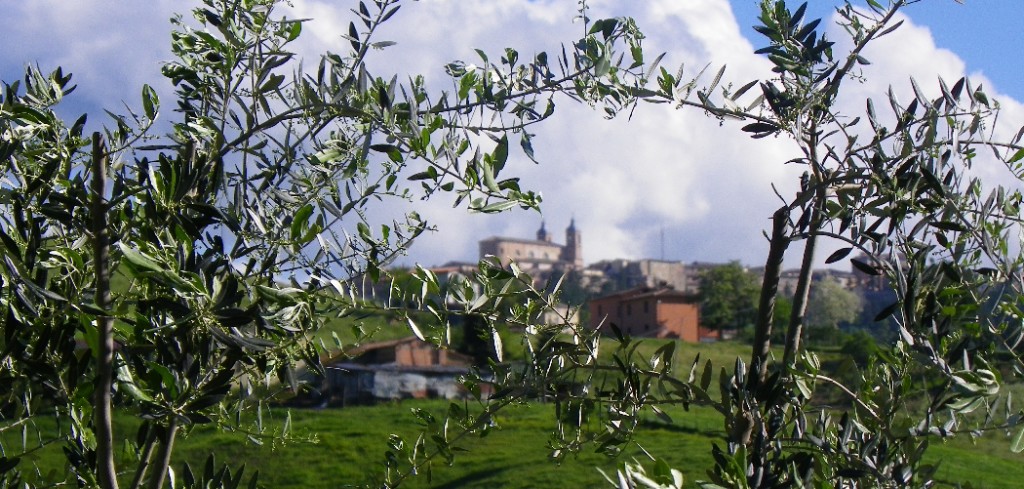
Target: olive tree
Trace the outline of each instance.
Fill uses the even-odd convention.
[[[414,211],[385,222],[371,220],[378,202],[445,196],[475,212],[496,212],[514,207],[535,208],[541,200],[502,170],[516,147],[533,159],[530,128],[553,114],[553,97],[559,94],[616,112],[634,100],[629,87],[640,84],[641,37],[629,19],[605,21],[557,56],[522,57],[511,47],[492,60],[482,53],[478,64],[449,64],[452,91],[433,91],[422,77],[377,76],[366,69],[373,52],[393,45],[375,34],[402,6],[398,0],[353,1],[353,21],[340,32],[348,44],[344,53],[328,53],[306,66],[288,49],[303,31],[303,20],[282,17],[275,0],[206,0],[189,14],[172,19],[171,37],[174,60],[164,65],[161,73],[175,88],[170,112],[150,86],[141,86],[141,100],[119,115],[111,112],[101,131],[86,134],[87,116],[65,122],[55,108],[74,91],[70,73],[28,67],[22,80],[5,82],[0,97],[0,325],[0,486],[37,487],[68,484],[94,487],[164,487],[177,435],[197,425],[212,423],[260,442],[269,437],[262,406],[280,390],[298,388],[292,369],[297,361],[319,370],[319,349],[310,336],[325,319],[363,304],[362,283],[386,280],[385,265],[431,225]],[[244,474],[228,468],[193,473],[187,466],[172,485],[191,487],[236,487]],[[43,449],[62,451],[68,471],[40,471],[27,456]],[[422,338],[445,342],[447,323],[418,326],[410,320],[411,330]],[[136,433],[115,432],[119,415],[142,419]]]
[[[852,43],[842,54],[803,13],[782,1],[762,0],[761,31],[774,77],[723,86],[724,68],[708,83],[644,63],[640,33],[630,19],[589,20],[582,5],[583,36],[552,61],[543,53],[524,60],[511,48],[496,60],[450,64],[453,91],[435,94],[419,76],[406,81],[369,74],[365,62],[375,49],[391,45],[374,34],[400,7],[398,0],[358,2],[346,32],[350,52],[326,55],[307,73],[287,48],[302,32],[302,21],[279,17],[272,0],[207,1],[190,16],[175,18],[172,39],[176,59],[162,70],[177,89],[169,135],[152,130],[161,107],[153,89],[144,86],[139,109],[115,116],[103,132],[85,136],[85,117],[68,125],[53,110],[72,88],[69,75],[29,68],[24,81],[5,84],[0,109],[0,236],[5,256],[0,272],[2,410],[4,441],[0,470],[5,485],[163,486],[177,433],[204,422],[244,432],[257,442],[267,435],[262,417],[237,417],[293,383],[292,367],[299,358],[318,369],[318,350],[308,335],[327,314],[341,314],[362,303],[361,284],[388,280],[385,265],[430,226],[415,212],[385,223],[371,222],[371,207],[380,200],[447,196],[480,213],[538,205],[539,198],[502,172],[517,136],[524,155],[533,157],[528,128],[549,117],[557,94],[615,113],[638,99],[703,111],[755,137],[790,137],[802,150],[789,162],[805,166],[808,173],[796,195],[782,196],[770,224],[751,358],[726,368],[696,359],[688,370],[675,365],[673,342],[647,356],[621,333],[610,364],[602,362],[598,333],[571,324],[571,313],[553,326],[537,319],[558,300],[559,283],[537,287],[524,271],[485,259],[475,273],[445,281],[419,267],[391,291],[398,304],[427,312],[404,316],[413,335],[445,345],[453,314],[473,315],[490,334],[498,358],[463,379],[478,402],[451,405],[443,415],[416,410],[424,430],[413,439],[391,436],[380,485],[389,488],[456,456],[461,439],[493,429],[498,410],[539,397],[555,400],[558,426],[548,444],[556,461],[589,447],[614,456],[630,443],[645,411],[665,418],[664,405],[707,406],[721,414],[726,440],[711,448],[715,461],[704,487],[929,487],[935,470],[921,458],[931,439],[990,429],[1014,429],[1012,450],[1024,449],[1020,412],[1000,390],[995,354],[1011,357],[1013,376],[1021,371],[1019,207],[1023,198],[1016,186],[992,187],[972,173],[977,164],[996,167],[1017,183],[1024,157],[1020,132],[1003,142],[994,138],[998,105],[968,80],[939,81],[931,93],[909,79],[913,97],[902,102],[891,92],[866,102],[863,114],[840,114],[836,101],[841,87],[860,76],[864,47],[897,28],[896,16],[911,0],[870,1],[863,9],[844,3],[836,12]],[[850,386],[825,374],[804,344],[812,266],[824,241],[840,243],[828,263],[861,253],[852,266],[889,280],[897,299],[877,316],[895,319],[901,336]],[[774,307],[786,251],[801,242],[800,272],[780,358],[772,357]],[[680,487],[683,475],[662,463],[625,465],[616,483],[637,487]],[[48,481],[25,457],[46,445],[59,445],[71,469]],[[236,486],[243,474],[225,468],[196,474],[185,468],[178,481],[185,486]],[[520,325],[527,361],[503,363],[500,332]],[[143,418],[135,437],[115,435],[111,418],[123,414]],[[847,396],[843,405],[819,406],[814,395],[826,386]],[[126,439],[128,457],[114,458],[113,441]]]
[[[1022,333],[1018,318],[1021,293],[1019,227],[1021,145],[1022,130],[1005,140],[996,140],[999,105],[969,79],[938,80],[928,93],[913,78],[906,82],[913,96],[901,101],[893,90],[865,102],[863,113],[841,113],[837,100],[842,87],[861,76],[865,47],[900,27],[896,14],[914,1],[868,1],[864,8],[845,3],[835,10],[839,24],[851,39],[844,53],[819,30],[819,20],[804,19],[806,3],[793,11],[784,1],[762,0],[759,31],[768,45],[759,50],[773,65],[774,78],[734,85],[721,83],[724,67],[706,87],[663,70],[649,98],[701,110],[725,122],[740,121],[742,131],[755,138],[786,137],[801,148],[788,162],[807,169],[796,195],[782,195],[767,235],[767,255],[751,360],[720,371],[718,397],[709,392],[713,375],[707,363],[701,372],[696,363],[688,381],[668,380],[666,371],[644,372],[652,405],[666,399],[712,406],[723,414],[728,443],[713,448],[716,464],[705,486],[756,487],[926,487],[932,485],[936,467],[923,461],[930,440],[986,430],[1014,429],[1016,434],[1010,449],[1022,450],[1021,415],[1007,396],[999,397],[1000,375],[996,356],[1010,356],[1014,374],[1023,367],[1015,351]],[[847,259],[854,250],[868,258],[850,260],[863,273],[887,278],[897,299],[875,319],[895,318],[901,337],[851,386],[823,374],[817,356],[804,348],[813,265],[825,241],[839,244],[828,263]],[[787,249],[800,242],[799,274],[781,357],[773,360],[771,349],[774,304]],[[817,405],[814,394],[824,386],[846,394],[846,406]],[[1002,172],[1003,177],[983,182],[977,167]],[[967,416],[980,408],[986,416]]]
[[[862,77],[865,47],[900,27],[896,15],[913,0],[870,1],[860,9],[845,1],[836,11],[839,24],[851,40],[843,52],[819,30],[820,21],[805,19],[806,4],[793,10],[782,0],[762,0],[759,31],[767,40],[760,52],[774,65],[772,78],[724,85],[724,66],[707,83],[702,73],[693,78],[652,64],[652,84],[626,87],[623,92],[642,100],[703,112],[755,138],[790,138],[801,150],[785,163],[801,165],[807,170],[795,195],[781,195],[765,235],[767,248],[750,356],[723,367],[696,358],[687,370],[675,364],[674,343],[666,343],[651,354],[643,354],[636,341],[609,325],[617,344],[605,363],[597,333],[572,324],[540,325],[535,319],[558,295],[540,293],[523,271],[484,260],[478,273],[443,284],[424,269],[414,274],[424,283],[416,297],[444,325],[442,302],[456,302],[468,311],[478,311],[494,332],[505,325],[521,325],[528,358],[521,364],[492,363],[488,376],[497,390],[472,408],[454,403],[443,417],[417,411],[425,430],[411,442],[394,436],[387,457],[387,485],[428,470],[433,459],[453,460],[463,437],[491,429],[500,408],[534,398],[554,399],[558,424],[549,442],[552,458],[559,461],[586,448],[616,456],[640,436],[635,432],[646,412],[671,422],[664,406],[707,407],[721,414],[724,442],[710,447],[715,461],[701,487],[931,487],[937,469],[923,458],[932,440],[991,431],[1012,431],[1011,451],[1024,451],[1024,414],[1000,389],[1003,372],[1018,376],[1024,367],[1017,351],[1024,335],[1021,317],[1020,174],[1024,160],[1023,129],[1003,140],[996,140],[999,105],[969,79],[937,80],[927,93],[915,79],[906,80],[911,97],[901,101],[894,90],[864,102],[864,111],[844,112],[837,100],[843,86]],[[855,379],[830,377],[816,354],[804,347],[814,265],[826,243],[836,250],[824,259],[829,264],[848,259],[860,272],[886,280],[895,298],[875,319],[895,321],[900,336],[893,345],[879,350]],[[681,487],[684,476],[656,458],[653,466],[628,462],[610,482],[620,487]],[[775,307],[787,251],[799,243],[798,278],[788,320],[779,325]],[[981,167],[1003,173],[995,185],[979,177]],[[776,325],[783,326],[781,352],[772,353]],[[598,20],[588,32],[602,33],[609,25]],[[995,363],[1008,356],[1010,366]]]
[[[672,343],[647,356],[638,353],[635,340],[619,334],[612,365],[599,363],[594,338],[584,331],[534,356],[532,379],[567,379],[593,388],[565,392],[560,399],[561,424],[551,445],[555,459],[589,445],[612,455],[634,441],[634,429],[646,411],[665,418],[664,405],[705,406],[721,413],[726,442],[712,446],[715,463],[701,487],[930,487],[937,468],[923,459],[932,440],[992,431],[1013,432],[1009,450],[1024,451],[1024,414],[1000,388],[1004,374],[1020,375],[1022,267],[1020,219],[1024,129],[998,140],[999,104],[968,79],[931,81],[927,92],[917,80],[905,81],[911,96],[901,100],[893,89],[865,101],[862,110],[848,113],[837,103],[842,87],[861,78],[866,46],[899,28],[898,14],[914,0],[869,1],[861,8],[844,1],[836,10],[839,25],[850,39],[842,52],[819,28],[820,20],[805,19],[806,4],[792,10],[783,0],[762,0],[759,31],[767,44],[757,51],[773,64],[772,78],[724,84],[726,69],[717,70],[710,81],[657,67],[657,78],[634,93],[643,100],[702,112],[727,124],[739,122],[741,131],[755,138],[789,138],[801,150],[785,162],[806,168],[795,195],[781,195],[765,235],[767,249],[750,360],[739,359],[727,368],[696,359],[687,371],[675,365]],[[852,384],[826,374],[817,355],[804,347],[813,268],[825,244],[836,250],[824,259],[828,264],[846,260],[866,275],[884,277],[896,298],[875,320],[894,319],[899,339],[880,353]],[[797,260],[798,278],[779,356],[772,349],[776,297],[788,249],[802,244]],[[613,483],[628,487],[679,487],[680,475],[659,462],[651,469],[628,463]],[[819,392],[845,395],[842,404],[820,404]],[[1009,358],[1009,365],[996,365],[999,358]],[[984,173],[1001,174],[982,181]]]
[[[586,448],[616,456],[635,440],[644,412],[670,421],[664,406],[705,407],[720,413],[725,441],[710,448],[715,461],[701,487],[931,487],[937,469],[923,458],[931,440],[995,430],[1014,432],[1009,450],[1024,451],[1024,413],[1000,392],[1003,372],[1018,376],[1024,367],[1017,351],[1024,335],[1021,317],[1020,174],[1024,160],[1023,129],[1003,140],[996,140],[999,105],[969,79],[937,80],[927,93],[915,79],[906,80],[912,97],[901,101],[893,89],[865,102],[863,111],[844,113],[837,102],[841,88],[863,76],[865,47],[900,27],[896,16],[913,0],[868,1],[864,8],[844,2],[836,11],[839,24],[851,40],[843,52],[819,30],[820,21],[805,19],[806,4],[793,10],[782,0],[762,0],[759,31],[767,39],[761,53],[774,65],[772,78],[724,85],[724,66],[707,82],[700,73],[694,78],[653,65],[651,84],[624,88],[624,93],[652,102],[703,112],[755,138],[790,138],[801,150],[785,163],[801,165],[807,170],[795,195],[781,195],[765,235],[767,248],[750,358],[724,367],[696,358],[688,370],[675,364],[674,343],[666,343],[648,356],[611,324],[615,346],[608,364],[598,354],[602,342],[596,333],[571,324],[539,325],[534,318],[558,296],[537,292],[524,272],[485,261],[477,274],[444,284],[421,269],[423,288],[480,315],[495,330],[505,324],[521,325],[529,359],[520,365],[493,363],[489,375],[497,390],[473,411],[455,403],[442,418],[418,411],[425,431],[412,442],[393,437],[387,465],[389,484],[429,468],[433,459],[453,460],[461,438],[491,429],[497,410],[534,397],[555,399],[558,426],[549,441],[552,459],[561,460]],[[899,332],[898,341],[877,353],[856,379],[829,377],[816,354],[804,348],[813,267],[826,243],[836,250],[824,259],[830,264],[848,259],[860,272],[887,280],[896,299],[878,314],[876,320],[893,319]],[[681,487],[684,476],[657,459],[652,467],[628,462],[611,482],[620,487]],[[798,279],[779,355],[772,352],[780,278],[789,248],[802,245],[797,258]],[[978,177],[980,166],[1003,173],[995,185]],[[441,311],[428,293],[418,294],[428,310]],[[844,402],[824,404],[819,400],[838,392]],[[609,25],[599,20],[589,32],[602,32]],[[999,357],[1009,357],[1010,366],[995,365]]]

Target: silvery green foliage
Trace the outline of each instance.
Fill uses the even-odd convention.
[[[662,461],[657,461],[651,473],[640,463],[635,461],[624,463],[623,469],[618,470],[614,479],[606,474],[601,473],[609,483],[621,489],[682,489],[684,480],[682,473],[676,469],[672,469]]]
[[[586,448],[617,456],[634,441],[641,416],[649,412],[669,422],[664,405],[703,406],[721,413],[726,442],[711,448],[715,463],[700,487],[931,487],[937,468],[923,459],[931,440],[1005,430],[1014,433],[1008,449],[1023,450],[1022,413],[1000,389],[1004,375],[1020,376],[1021,311],[1020,192],[1023,129],[1007,141],[995,140],[999,106],[969,80],[937,81],[932,98],[913,80],[906,81],[914,97],[902,102],[891,91],[865,102],[863,113],[839,114],[836,101],[842,85],[863,76],[858,67],[871,63],[862,54],[864,47],[898,28],[897,13],[911,2],[898,0],[855,8],[847,2],[837,9],[838,22],[851,39],[849,50],[840,54],[818,28],[820,21],[804,19],[805,6],[792,10],[782,1],[763,0],[760,31],[769,44],[758,52],[773,62],[775,77],[739,85],[723,84],[724,66],[707,83],[653,65],[646,69],[658,74],[651,84],[626,90],[645,101],[698,109],[725,122],[741,121],[741,130],[755,138],[788,137],[802,150],[786,163],[803,165],[807,171],[795,196],[781,195],[768,232],[767,256],[751,358],[723,366],[696,358],[688,369],[675,363],[671,342],[648,356],[639,352],[638,342],[611,328],[615,342],[610,362],[599,360],[600,337],[573,324],[537,327],[536,314],[558,302],[557,284],[537,288],[526,274],[485,261],[474,276],[445,286],[420,270],[428,311],[449,300],[486,319],[495,339],[506,324],[522,325],[529,358],[522,364],[494,363],[486,374],[466,378],[469,386],[491,383],[498,389],[475,404],[452,405],[444,419],[424,416],[425,433],[412,444],[396,440],[388,456],[388,486],[417,471],[429,471],[433,459],[453,460],[462,437],[492,430],[495,413],[506,405],[540,398],[555,403],[558,425],[548,444],[556,462]],[[853,375],[835,379],[822,370],[821,360],[803,344],[812,269],[820,242],[840,243],[826,262],[850,261],[865,277],[893,290],[896,300],[876,318],[893,321],[900,338]],[[771,357],[774,303],[787,248],[801,241],[800,276],[780,358]],[[621,487],[642,487],[647,476],[638,465],[628,464],[610,482]],[[975,169],[1002,170],[1005,181],[981,181]],[[445,324],[444,314],[436,314],[434,324]],[[655,484],[675,483],[659,476]]]
[[[766,266],[751,362],[738,359],[729,367],[695,359],[688,370],[675,363],[672,343],[646,357],[639,352],[636,341],[612,331],[617,343],[609,363],[598,361],[599,342],[592,332],[570,327],[562,336],[530,326],[529,307],[549,307],[558,298],[540,293],[523,274],[484,263],[464,291],[487,291],[463,296],[468,309],[489,300],[508,315],[487,315],[496,329],[507,322],[524,324],[530,356],[522,368],[494,365],[497,394],[481,402],[475,415],[454,404],[445,421],[429,421],[433,436],[393,447],[391,468],[429,468],[429,445],[450,460],[463,432],[487,433],[498,408],[528,399],[548,399],[557,403],[558,427],[548,444],[556,461],[587,448],[615,455],[636,441],[635,429],[646,411],[671,422],[662,405],[710,407],[721,413],[727,442],[711,447],[716,464],[700,487],[930,487],[937,468],[923,460],[931,439],[973,435],[986,430],[1015,430],[1011,450],[1023,449],[1019,410],[998,392],[1004,373],[1019,374],[1021,267],[1019,225],[1020,192],[1017,185],[989,189],[971,171],[978,164],[1004,169],[1010,181],[1019,182],[1022,132],[1002,143],[993,138],[998,106],[968,80],[938,81],[938,97],[929,98],[914,79],[907,82],[914,96],[903,103],[890,92],[867,102],[862,114],[839,114],[836,102],[842,85],[862,76],[857,67],[871,62],[861,54],[866,45],[898,28],[897,14],[908,2],[870,3],[863,10],[846,3],[837,10],[840,24],[851,38],[850,50],[840,54],[818,29],[819,21],[804,19],[805,5],[792,11],[783,1],[763,1],[760,31],[769,45],[759,51],[773,62],[775,77],[737,86],[722,83],[725,67],[701,88],[702,73],[694,79],[650,65],[657,79],[631,91],[643,100],[696,108],[724,122],[741,121],[741,130],[756,138],[789,137],[803,149],[791,162],[808,169],[797,195],[781,195],[769,233]],[[901,339],[852,376],[836,379],[823,371],[818,356],[802,347],[817,241],[840,241],[840,249],[825,260],[830,263],[848,259],[864,275],[893,288],[897,300],[877,318],[894,320]],[[770,357],[774,302],[786,249],[799,240],[805,243],[793,314],[786,326],[784,350],[780,359]],[[623,487],[639,486],[637,465],[627,464],[611,483]],[[463,428],[456,437],[445,430],[454,424]],[[513,303],[499,305],[514,290]]]
[[[755,138],[787,137],[802,149],[787,162],[807,169],[796,195],[781,195],[769,231],[765,272],[751,359],[720,367],[696,359],[687,372],[674,364],[671,343],[648,357],[639,354],[633,339],[617,334],[612,364],[597,362],[597,339],[579,332],[553,338],[532,356],[529,374],[513,379],[491,402],[510,402],[518,396],[549,396],[558,404],[559,426],[550,443],[553,459],[590,447],[614,455],[634,441],[634,430],[645,411],[667,419],[659,405],[706,406],[721,412],[727,441],[711,449],[716,463],[702,487],[931,487],[936,468],[922,458],[932,440],[992,431],[1014,432],[1009,450],[1023,450],[1022,413],[1000,389],[1006,375],[1018,377],[1023,366],[1017,352],[1024,332],[1021,327],[1020,183],[1024,129],[1004,141],[996,140],[999,105],[969,79],[930,82],[935,89],[926,93],[915,79],[906,81],[914,96],[901,102],[891,90],[867,101],[857,114],[840,113],[836,102],[842,86],[863,76],[859,67],[870,64],[863,48],[898,28],[897,13],[914,1],[869,2],[863,9],[845,3],[837,9],[838,21],[851,40],[844,53],[819,30],[820,21],[804,19],[805,5],[793,10],[782,1],[763,0],[760,31],[768,44],[758,52],[773,62],[775,77],[739,85],[723,84],[724,66],[707,82],[654,66],[658,79],[634,92],[642,100],[698,109],[725,122],[741,121],[741,130]],[[820,359],[803,345],[811,272],[819,245],[827,241],[840,247],[825,260],[830,263],[847,260],[867,278],[892,289],[897,299],[876,318],[892,321],[900,338],[851,378],[833,378],[822,370]],[[770,356],[774,302],[787,248],[801,241],[800,274],[781,359]],[[1002,178],[981,181],[979,168],[1002,173]]]
[[[1021,271],[1020,230],[1022,130],[1005,142],[995,139],[999,105],[968,80],[938,80],[930,98],[913,78],[907,82],[914,96],[901,102],[892,91],[866,101],[863,113],[841,114],[835,102],[842,86],[862,76],[858,67],[871,63],[862,54],[865,46],[900,27],[895,15],[912,1],[870,2],[861,9],[846,3],[837,9],[838,23],[851,38],[849,51],[840,53],[818,28],[820,21],[804,19],[806,4],[792,11],[784,1],[763,0],[759,30],[769,45],[757,51],[773,62],[775,77],[739,85],[723,84],[724,66],[705,87],[662,69],[656,88],[642,97],[699,109],[725,122],[742,121],[742,130],[755,138],[786,137],[797,142],[802,151],[787,162],[807,168],[796,196],[782,195],[771,226],[759,314],[750,364],[737,359],[734,367],[718,376],[719,397],[709,393],[714,374],[710,364],[701,369],[696,361],[689,379],[669,380],[660,372],[645,371],[637,391],[619,391],[623,404],[652,406],[678,396],[678,403],[710,405],[723,414],[728,443],[712,450],[716,463],[707,487],[929,487],[936,469],[922,458],[931,440],[954,436],[973,436],[986,430],[1014,430],[1012,451],[1022,450],[1021,413],[1000,390],[1004,375],[1019,376]],[[822,371],[818,357],[802,348],[811,272],[819,242],[841,243],[827,263],[849,259],[856,270],[894,290],[897,301],[880,313],[877,320],[893,319],[900,337],[853,380],[831,378]],[[769,357],[774,302],[786,249],[794,242],[803,242],[800,275],[781,360]],[[1000,179],[981,181],[979,167],[1002,174]],[[626,378],[639,364],[627,363]]]
[[[4,335],[0,344],[0,430],[23,432],[0,448],[0,486],[32,487],[65,484],[160,487],[169,475],[173,486],[236,487],[243,473],[217,467],[212,458],[202,474],[167,468],[176,434],[198,424],[214,423],[263,444],[289,438],[287,418],[274,431],[265,402],[280,391],[298,388],[292,372],[297,360],[319,369],[319,348],[309,339],[323,319],[364,305],[361,284],[386,280],[385,265],[431,225],[414,211],[387,222],[374,221],[372,209],[382,201],[451,197],[454,203],[478,212],[497,212],[514,207],[535,208],[541,200],[502,170],[516,147],[533,159],[530,128],[553,114],[553,97],[563,95],[615,112],[633,103],[632,86],[642,84],[640,34],[629,19],[600,21],[587,36],[549,59],[544,52],[522,60],[513,48],[493,60],[481,52],[476,64],[454,63],[449,66],[453,91],[437,93],[420,77],[377,76],[365,68],[375,49],[395,49],[375,32],[405,5],[397,0],[355,1],[352,22],[341,33],[352,49],[304,65],[289,49],[303,31],[303,20],[282,18],[274,0],[207,0],[189,14],[172,19],[173,60],[161,70],[175,91],[169,111],[149,85],[125,114],[111,114],[104,131],[88,138],[85,115],[68,125],[55,109],[73,90],[70,74],[29,67],[23,81],[4,84],[0,102],[0,241],[4,257],[0,272],[0,305]],[[58,445],[67,457],[68,471],[37,471],[27,456],[44,445]],[[105,408],[144,419],[136,435],[113,438]],[[109,256],[114,283],[108,287],[100,278],[104,256]],[[128,439],[116,468],[110,439]],[[536,306],[515,303],[512,316],[527,317]],[[167,135],[153,128],[157,118],[167,119]],[[104,229],[111,241],[97,240],[97,229]],[[111,182],[96,192],[89,182]]]

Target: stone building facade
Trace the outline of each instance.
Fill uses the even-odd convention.
[[[582,269],[583,265],[581,233],[576,227],[573,219],[565,232],[565,246],[553,242],[551,234],[547,231],[544,222],[537,232],[535,240],[504,237],[489,237],[479,242],[480,258],[491,256],[497,257],[504,266],[514,261],[521,269],[541,272],[557,270]]]
[[[641,287],[652,288],[666,286],[673,288],[678,291],[694,294],[699,293],[701,273],[720,264],[700,262],[685,263],[678,261],[671,261],[651,259],[630,260],[624,259],[598,261],[588,266],[588,270],[600,274],[600,279],[596,281],[595,290],[609,290],[618,291]]]
[[[647,259],[636,260],[617,259],[613,260],[604,260],[590,265],[588,269],[600,272],[607,284],[607,289],[614,290],[623,290],[641,287],[656,287],[660,285],[667,285],[679,290],[687,291],[688,277],[687,268],[682,262]]]

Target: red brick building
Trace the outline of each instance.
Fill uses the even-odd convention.
[[[610,332],[610,325],[615,324],[623,333],[637,337],[677,338],[690,342],[715,340],[719,338],[719,332],[699,326],[699,299],[697,295],[665,287],[652,288],[641,287],[593,299],[589,302],[590,326]]]

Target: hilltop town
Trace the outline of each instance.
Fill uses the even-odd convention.
[[[712,276],[709,271],[737,262],[688,262],[648,258],[602,260],[588,264],[583,263],[583,234],[573,219],[564,230],[564,244],[556,243],[545,222],[541,222],[534,239],[520,237],[490,236],[479,241],[479,259],[494,257],[505,267],[514,262],[517,267],[530,275],[538,285],[563,278],[563,300],[573,306],[580,306],[583,312],[582,320],[591,327],[607,329],[612,322],[624,332],[637,337],[676,338],[691,342],[710,341],[733,338],[744,325],[735,325],[725,328],[710,328],[701,321],[702,284]],[[854,266],[848,271],[829,269],[815,270],[812,275],[813,282],[830,282],[860,298],[862,309],[877,313],[879,301],[887,299],[886,286],[877,276],[869,275]],[[440,276],[471,273],[478,267],[476,262],[453,261],[431,269]],[[792,296],[798,277],[798,270],[783,271],[779,289],[783,297]],[[763,268],[743,266],[743,270],[760,281]]]

